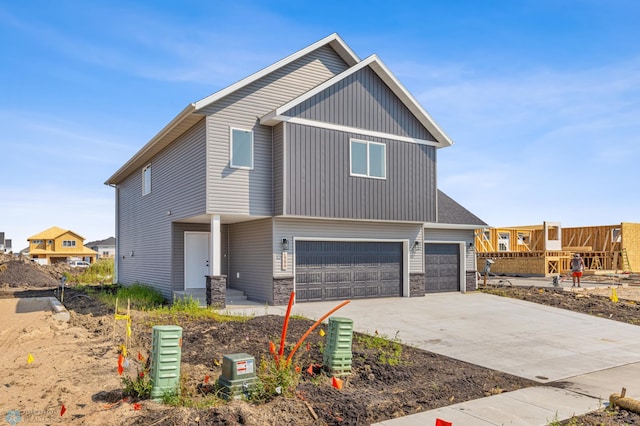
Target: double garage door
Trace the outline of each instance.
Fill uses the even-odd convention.
[[[314,301],[401,296],[403,279],[402,272],[402,242],[355,242],[333,241],[296,241],[295,250],[295,288],[297,301]]]
[[[460,244],[432,243],[426,243],[424,252],[425,270],[425,293],[460,291]]]

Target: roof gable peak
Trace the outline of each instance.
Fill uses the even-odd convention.
[[[274,125],[282,120],[282,114],[319,93],[360,70],[366,67],[370,67],[373,72],[388,86],[401,101],[414,115],[429,132],[436,138],[438,147],[445,147],[450,146],[454,143],[444,132],[422,106],[400,82],[384,63],[376,54],[373,54],[341,73],[305,93],[270,112],[260,118],[260,123],[264,125]]]
[[[336,32],[326,37],[296,52],[229,86],[215,93],[192,104],[196,111],[206,107],[243,87],[248,85],[269,74],[322,47],[328,45],[350,66],[357,64],[360,59]]]

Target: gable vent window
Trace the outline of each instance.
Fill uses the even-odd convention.
[[[386,145],[381,143],[371,142],[366,141],[352,140],[350,146],[350,162],[351,168],[350,172],[352,176],[356,176],[382,179],[386,179]]]
[[[253,132],[239,129],[231,129],[230,163],[230,167],[235,168],[248,169],[252,170],[254,166],[253,151]]]
[[[151,164],[146,165],[142,170],[142,195],[146,195],[150,193],[151,191]]]

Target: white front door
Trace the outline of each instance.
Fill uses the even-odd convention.
[[[209,242],[210,234],[207,232],[185,232],[185,256],[184,260],[185,274],[185,290],[189,289],[206,288],[206,276],[209,275]]]

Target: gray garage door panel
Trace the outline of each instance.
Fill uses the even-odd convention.
[[[427,243],[425,246],[425,292],[430,293],[439,292],[460,291],[460,271],[459,244],[445,244]]]
[[[402,243],[374,242],[303,241],[296,241],[296,301],[337,300],[380,297],[401,296],[402,292]]]

